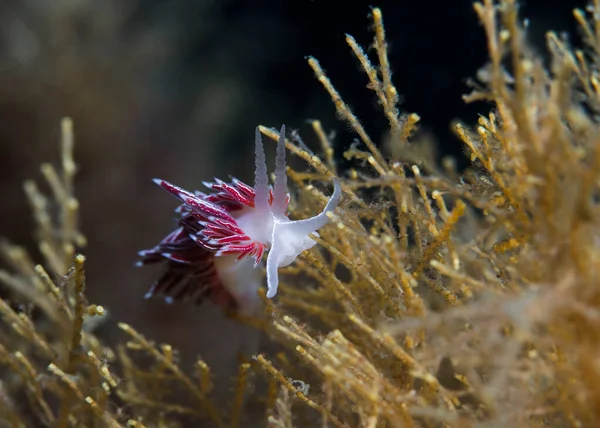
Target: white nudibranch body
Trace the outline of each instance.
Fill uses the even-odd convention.
[[[289,199],[287,184],[285,153],[285,126],[282,126],[277,147],[277,151],[274,183],[271,204],[269,200],[270,194],[265,157],[260,131],[256,128],[255,147],[255,193],[254,210],[248,210],[236,218],[238,224],[247,236],[266,245],[268,249],[268,253],[266,265],[267,279],[267,297],[271,298],[276,295],[278,287],[278,268],[290,265],[304,251],[314,246],[317,242],[311,238],[309,234],[314,234],[329,221],[327,213],[334,211],[341,199],[341,187],[338,179],[334,179],[334,192],[322,212],[312,218],[301,220],[289,220],[286,212]]]

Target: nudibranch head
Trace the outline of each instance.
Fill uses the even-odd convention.
[[[285,153],[285,127],[282,126],[277,146],[274,186],[269,186],[265,154],[260,131],[256,128],[255,139],[255,177],[254,188],[236,179],[228,183],[217,179],[213,182],[204,184],[213,193],[190,192],[163,180],[155,178],[155,182],[182,202],[177,211],[179,215],[178,228],[152,249],[140,252],[141,264],[164,261],[168,264],[165,273],[155,282],[147,296],[160,293],[171,299],[193,298],[196,302],[206,296],[220,305],[237,306],[255,298],[258,281],[256,274],[252,272],[261,261],[266,250],[267,297],[276,296],[278,285],[278,268],[290,265],[302,252],[317,244],[310,236],[328,222],[327,213],[332,212],[340,202],[342,190],[338,179],[334,179],[334,192],[322,212],[312,218],[301,220],[289,220],[287,211],[289,200],[287,184]]]

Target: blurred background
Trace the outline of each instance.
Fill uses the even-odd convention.
[[[327,130],[336,132],[335,146],[340,152],[354,140],[346,125],[337,120],[332,104],[306,63],[305,56],[315,56],[376,141],[385,139],[385,121],[366,85],[367,81],[343,39],[349,32],[365,47],[371,43],[369,5],[383,8],[395,81],[404,101],[401,107],[421,115],[423,128],[435,135],[440,154],[461,155],[461,149],[449,126],[455,118],[472,122],[490,106],[464,104],[459,96],[469,91],[465,83],[486,62],[485,39],[469,0],[350,2],[315,0],[274,1],[192,0],[0,0],[0,234],[35,251],[32,239],[32,219],[21,187],[25,178],[41,178],[38,165],[43,161],[58,161],[59,120],[70,115],[75,123],[77,160],[80,170],[76,184],[82,207],[82,228],[88,239],[88,295],[93,302],[106,306],[112,318],[100,328],[109,341],[117,335],[113,320],[128,322],[157,342],[168,342],[181,351],[181,358],[188,362],[200,353],[219,374],[225,377],[235,365],[237,349],[260,349],[249,332],[222,317],[219,310],[208,306],[168,305],[160,300],[145,301],[142,297],[158,272],[154,268],[135,269],[136,251],[155,245],[172,227],[176,201],[152,183],[151,178],[162,177],[189,189],[200,188],[202,180],[232,175],[252,183],[254,127],[258,124],[299,130],[308,144],[312,142],[306,119],[320,118]],[[572,8],[586,5],[569,1],[549,3],[540,0],[522,2],[522,16],[529,19],[530,37],[535,48],[543,52],[545,30],[573,31]]]

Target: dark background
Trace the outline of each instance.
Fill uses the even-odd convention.
[[[305,61],[307,55],[315,56],[377,143],[385,134],[385,121],[366,86],[367,80],[343,39],[347,32],[366,48],[371,42],[369,5],[382,7],[396,84],[404,100],[402,109],[420,114],[423,127],[436,135],[440,153],[461,156],[461,147],[449,128],[453,120],[475,121],[478,113],[487,113],[489,105],[464,105],[460,96],[468,91],[465,82],[486,62],[485,37],[469,1],[315,1],[119,0],[73,1],[1,0],[0,9],[0,234],[33,249],[31,216],[20,184],[28,177],[40,178],[39,162],[58,159],[59,119],[66,114],[74,118],[77,139],[76,156],[80,170],[76,190],[82,204],[82,227],[88,238],[89,297],[109,309],[112,320],[101,327],[103,335],[115,336],[114,320],[127,321],[149,336],[181,348],[184,360],[200,353],[223,374],[235,364],[235,350],[251,341],[236,325],[221,318],[218,310],[166,304],[141,298],[157,271],[133,269],[137,250],[152,246],[171,229],[174,201],[149,180],[159,176],[188,188],[199,188],[202,180],[231,175],[252,182],[253,129],[257,124],[298,129],[310,141],[307,119],[321,118],[326,129],[337,133],[336,147],[340,152],[354,140],[346,124],[338,121],[332,104]],[[529,19],[530,42],[543,54],[545,30],[573,31],[571,9],[584,3],[523,1],[521,16]]]

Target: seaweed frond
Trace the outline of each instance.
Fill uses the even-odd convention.
[[[296,267],[287,269],[270,334],[288,346],[313,391],[333,387],[335,392],[300,399],[320,413],[333,408],[336,420],[355,426],[408,426],[439,423],[464,427],[466,423],[517,424],[554,423],[572,425],[591,423],[598,415],[586,403],[595,402],[597,371],[591,367],[598,345],[596,331],[599,213],[597,208],[600,174],[597,74],[600,43],[596,40],[597,4],[588,19],[580,9],[574,12],[587,42],[586,50],[573,50],[553,32],[547,38],[552,60],[550,68],[530,49],[513,0],[487,1],[473,4],[487,36],[491,63],[477,75],[481,78],[465,101],[487,100],[493,103],[493,111],[480,117],[476,126],[456,123],[456,131],[468,151],[473,166],[460,176],[412,155],[424,141],[418,129],[419,115],[400,110],[398,92],[392,81],[381,11],[372,9],[375,62],[351,35],[345,39],[367,76],[368,82],[388,121],[391,158],[374,142],[315,57],[307,60],[316,77],[330,95],[339,117],[356,133],[359,141],[343,154],[354,166],[343,180],[344,202],[317,239],[321,249],[307,253]],[[290,140],[286,142],[288,149],[306,161],[314,172],[290,171],[289,176],[298,188],[298,205],[313,213],[326,201],[326,192],[319,182],[336,174],[331,142],[319,123],[312,123],[327,160],[323,162]],[[262,364],[285,388],[287,376],[263,359]],[[261,132],[275,140],[275,131],[262,127]]]
[[[27,181],[24,187],[33,209],[38,247],[43,259],[42,264],[35,264],[26,250],[5,240],[0,244],[0,253],[10,270],[0,270],[0,280],[7,288],[8,294],[0,299],[0,357],[4,395],[13,399],[0,401],[1,413],[9,415],[15,426],[31,426],[35,421],[58,427],[66,427],[75,422],[88,425],[95,420],[102,421],[108,426],[122,426],[110,397],[119,382],[109,365],[114,359],[113,352],[101,344],[92,332],[98,318],[106,315],[105,309],[99,305],[89,304],[85,296],[86,279],[84,266],[85,256],[74,252],[85,245],[85,239],[77,227],[78,201],[74,195],[73,180],[76,169],[73,157],[73,127],[71,119],[63,119],[61,145],[62,160],[59,172],[50,164],[42,165],[41,171],[51,192],[50,196],[44,195],[33,180]]]

